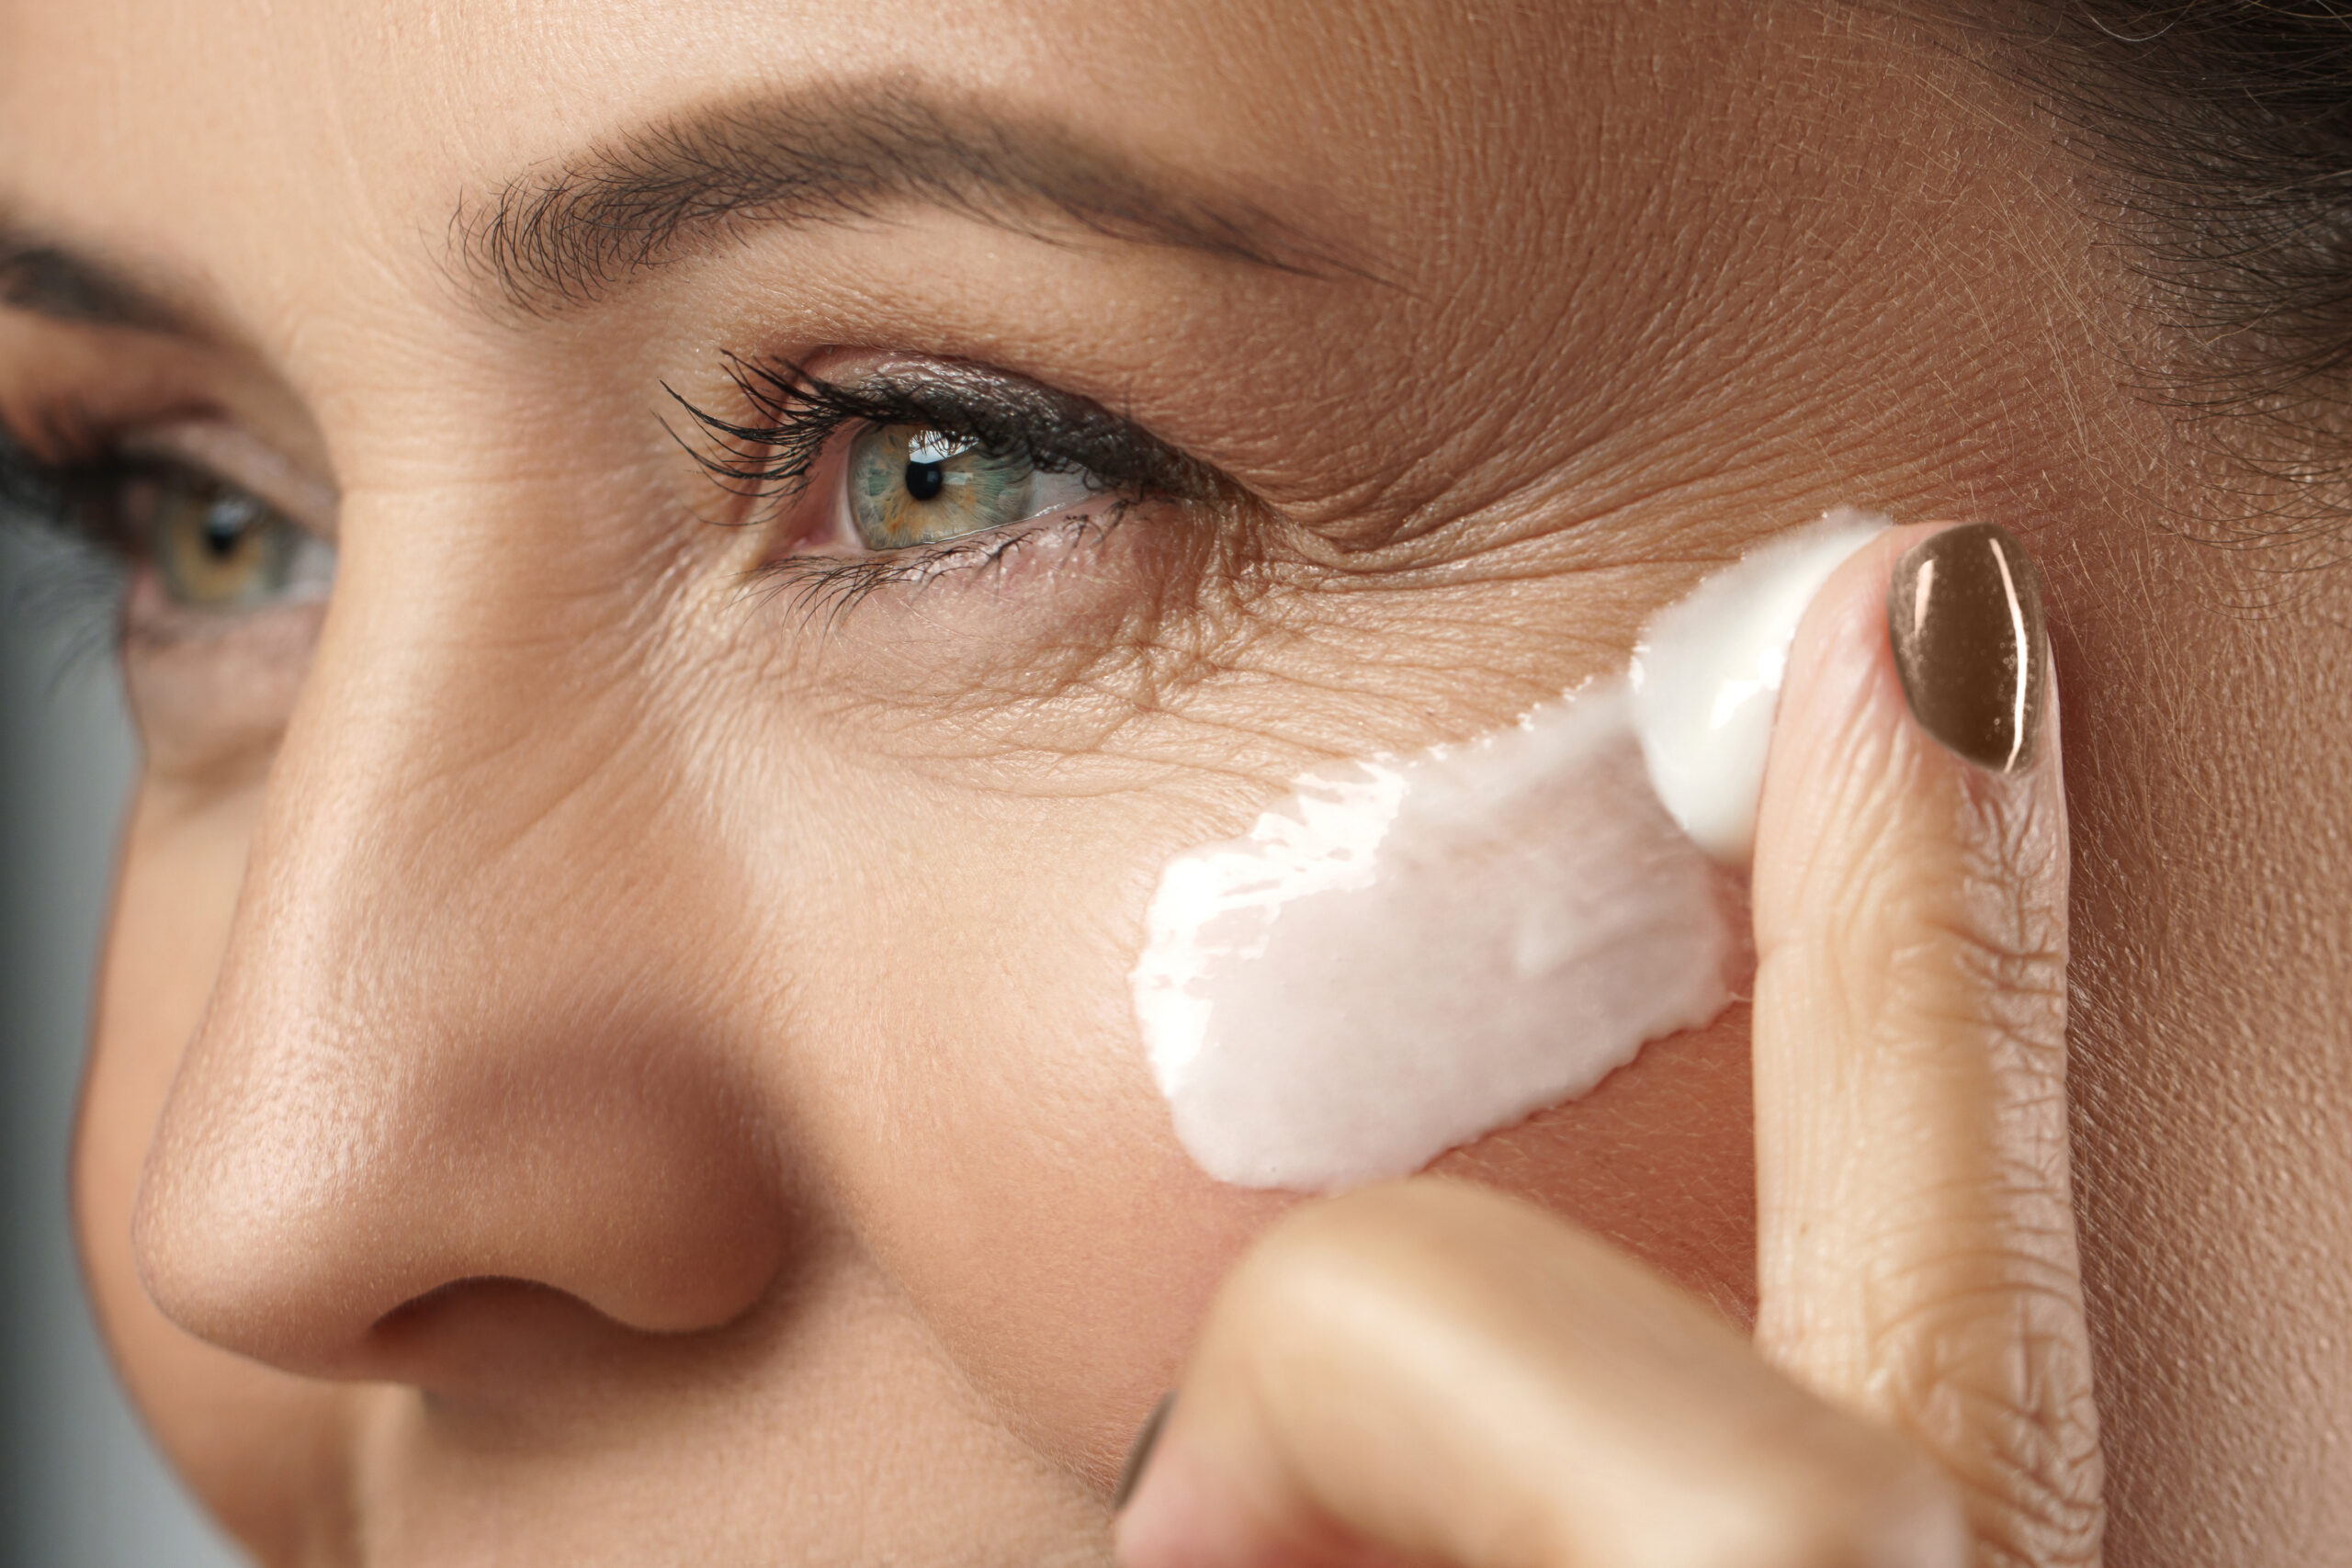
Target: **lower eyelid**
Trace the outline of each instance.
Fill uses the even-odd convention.
[[[322,602],[282,604],[235,616],[207,615],[164,603],[160,583],[135,584],[125,619],[123,662],[126,682],[153,773],[217,786],[256,782],[289,716],[309,669],[324,608]]]
[[[937,585],[979,581],[994,570],[1049,550],[1057,560],[1069,560],[1100,541],[1125,520],[1132,503],[1093,492],[1107,504],[1100,509],[1062,508],[1024,521],[928,546],[851,554],[807,551],[783,556],[759,571],[777,586],[774,595],[799,623],[831,628],[847,613],[879,592],[912,592]]]

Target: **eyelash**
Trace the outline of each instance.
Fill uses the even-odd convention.
[[[124,630],[120,607],[133,547],[104,525],[106,509],[87,503],[93,487],[111,481],[124,466],[107,458],[60,464],[42,463],[29,456],[5,424],[0,424],[0,526],[18,535],[24,547],[18,558],[22,574],[0,594],[0,613],[23,615],[54,634],[59,669],[77,669],[112,657]]]
[[[113,567],[127,566],[137,546],[109,525],[110,510],[99,502],[108,487],[130,479],[141,468],[107,451],[88,458],[46,463],[28,453],[5,423],[0,423],[0,525],[34,528],[55,542],[103,558]]]
[[[6,426],[0,423],[0,523],[33,525],[122,564],[137,550],[136,543],[107,525],[111,513],[99,502],[108,490],[152,468],[103,449],[95,457],[50,463],[33,457]]]
[[[1042,472],[1086,472],[1116,500],[1110,512],[1077,520],[1080,531],[1105,532],[1139,501],[1218,505],[1235,493],[1230,480],[1098,405],[975,367],[955,364],[849,384],[830,380],[792,361],[764,362],[729,358],[728,377],[752,417],[735,422],[696,406],[665,383],[663,389],[693,421],[701,441],[681,440],[696,462],[725,491],[755,503],[745,522],[760,523],[804,491],[834,436],[852,426],[915,425],[973,444],[992,456],[1019,456]],[[854,558],[806,554],[781,557],[757,572],[787,591],[799,613],[831,620],[879,588],[931,582],[952,570],[992,565],[1040,533],[1017,525],[935,544]]]

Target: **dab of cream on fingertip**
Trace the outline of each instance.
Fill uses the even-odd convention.
[[[1651,619],[1628,671],[1633,722],[1653,788],[1669,813],[1696,844],[1720,862],[1744,868],[1751,858],[1758,809],[1778,696],[1794,633],[1805,610],[1836,569],[1889,525],[1883,519],[1842,507],[1813,525],[1781,536],[1705,580],[1697,589]]]
[[[1129,978],[1136,1020],[1181,1142],[1208,1175],[1239,1186],[1329,1191],[1419,1169],[1446,1150],[1590,1089],[1652,1040],[1707,1023],[1733,999],[1750,965],[1743,883],[1778,691],[1798,618],[1834,569],[1887,525],[1843,508],[1731,565],[1651,621],[1626,675],[1594,681],[1501,731],[1459,745],[1313,770],[1240,838],[1187,852],[1168,864],[1149,909],[1148,942]]]

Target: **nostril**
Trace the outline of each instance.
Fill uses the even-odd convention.
[[[627,1119],[547,1094],[475,1098],[411,1111],[390,1136],[329,1136],[337,1120],[240,1096],[213,1096],[198,1075],[186,1074],[154,1140],[133,1216],[133,1254],[147,1291],[165,1315],[189,1333],[235,1353],[307,1376],[425,1383],[501,1379],[614,1336],[690,1334],[725,1326],[763,1299],[786,1258],[791,1230],[767,1162],[739,1143],[713,1136],[709,1104],[684,1096],[664,1107],[634,1089]]]
[[[526,1398],[542,1404],[590,1365],[608,1364],[615,1350],[643,1337],[642,1331],[616,1322],[570,1292],[526,1280],[484,1277],[451,1281],[393,1309],[376,1323],[353,1358],[354,1370],[380,1366],[383,1374],[454,1403],[511,1404]]]
[[[574,1296],[534,1281],[498,1276],[484,1276],[450,1281],[390,1309],[370,1329],[370,1338],[390,1350],[401,1350],[445,1329],[449,1323],[486,1310],[503,1310],[511,1315],[524,1315],[561,1303],[564,1310],[593,1311]]]

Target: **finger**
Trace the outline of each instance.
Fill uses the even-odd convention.
[[[1765,1365],[1734,1327],[1644,1266],[1524,1203],[1466,1184],[1422,1178],[1298,1209],[1261,1240],[1223,1287],[1117,1536],[1127,1568],[1362,1568],[1393,1562],[1460,1564],[1460,1568],[1959,1568],[1967,1551],[1957,1500],[1917,1451],[1829,1407]]]
[[[1762,1352],[1828,1399],[1910,1434],[1962,1483],[1984,1562],[2053,1564],[2097,1560],[2101,1473],[2069,1186],[2064,1085],[2066,831],[2054,701],[2034,569],[2013,537],[1984,526],[1895,530],[1846,564],[1812,604],[1791,653],[1762,805],[1753,887],[1758,961],[1754,1012]]]

